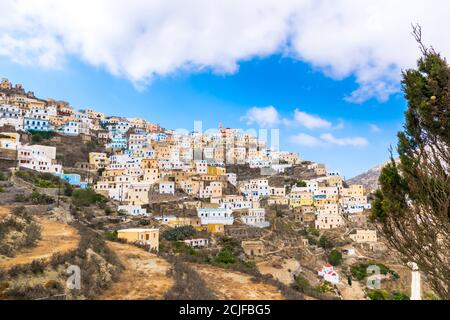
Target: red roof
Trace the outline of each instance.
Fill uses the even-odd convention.
[[[328,268],[333,267],[331,264],[326,264],[325,267]]]

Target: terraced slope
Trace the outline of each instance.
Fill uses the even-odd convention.
[[[98,297],[99,300],[124,300],[163,299],[164,295],[174,284],[174,279],[166,275],[171,265],[163,259],[154,254],[149,253],[132,245],[110,242],[108,244],[109,248],[115,252],[125,269],[121,274],[119,280],[112,285],[105,293]]]
[[[13,258],[4,258],[0,260],[0,269],[9,269],[15,265],[28,264],[32,262],[33,260],[46,259],[50,258],[54,253],[63,253],[77,248],[80,240],[80,237],[76,229],[62,222],[50,220],[46,218],[37,218],[36,220],[42,228],[41,235],[41,240],[39,240],[36,246],[19,250]],[[10,212],[5,213],[5,208],[1,208],[4,211],[0,211],[4,215]],[[6,208],[6,210],[10,210],[10,208]]]
[[[221,300],[283,300],[284,298],[279,289],[271,285],[262,283],[254,283],[251,276],[241,273],[206,265],[199,265],[191,264],[192,268],[202,277],[209,287],[216,295]]]

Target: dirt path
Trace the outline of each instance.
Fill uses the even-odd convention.
[[[108,245],[117,255],[125,269],[122,273],[118,282],[114,283],[110,289],[98,298],[100,300],[132,300],[155,299],[163,299],[164,295],[174,284],[174,280],[166,275],[167,270],[170,268],[170,264],[156,255],[147,252],[131,245],[110,242]]]
[[[227,270],[210,266],[199,265],[191,264],[192,268],[201,275],[207,284],[214,292],[220,300],[283,300],[284,298],[280,291],[276,287],[262,283],[252,283],[251,276],[241,273]]]
[[[42,227],[41,239],[36,246],[32,248],[19,250],[16,254],[14,258],[6,258],[0,260],[0,269],[9,269],[15,265],[28,264],[37,259],[45,259],[49,258],[54,254],[60,252],[66,252],[77,248],[80,238],[80,237],[76,229],[62,222],[54,221],[44,218],[35,219]]]

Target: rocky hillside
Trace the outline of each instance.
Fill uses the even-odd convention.
[[[383,168],[390,162],[388,161],[374,167],[363,173],[357,176],[346,181],[349,185],[352,184],[358,184],[363,185],[366,189],[371,190],[375,190],[379,188],[379,182],[378,184],[379,177]]]

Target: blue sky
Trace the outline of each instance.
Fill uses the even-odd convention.
[[[303,158],[327,164],[330,169],[339,170],[348,178],[388,159],[390,145],[396,145],[396,133],[401,129],[406,104],[402,96],[400,83],[402,70],[415,67],[420,52],[413,36],[411,24],[421,24],[424,45],[431,45],[445,57],[450,57],[450,42],[442,31],[450,28],[450,2],[446,0],[397,0],[234,0],[222,1],[200,0],[183,1],[175,0],[92,0],[1,0],[0,12],[8,12],[0,20],[0,75],[23,84],[39,96],[67,100],[76,108],[91,107],[106,113],[134,117],[143,117],[172,129],[193,129],[193,121],[202,120],[205,128],[216,128],[221,121],[226,126],[246,129],[262,127],[281,129],[281,148],[299,152]]]
[[[348,178],[388,159],[388,146],[396,144],[396,132],[401,129],[406,104],[400,93],[392,95],[387,101],[380,102],[376,99],[370,99],[361,104],[347,102],[344,98],[358,86],[353,77],[335,81],[306,63],[278,55],[274,55],[264,58],[256,58],[240,63],[237,71],[232,74],[218,74],[208,71],[190,73],[181,71],[170,75],[157,77],[146,88],[138,88],[126,79],[113,76],[103,69],[85,64],[73,58],[66,62],[63,68],[53,69],[17,64],[0,57],[0,67],[3,76],[20,83],[40,97],[67,100],[76,108],[92,107],[109,115],[118,115],[132,117],[142,117],[172,129],[182,128],[193,130],[193,121],[202,120],[204,128],[217,128],[220,121],[225,126],[246,129],[259,127],[257,123],[249,124],[242,118],[250,108],[273,106],[282,118],[288,119],[293,118],[295,108],[331,123],[331,127],[310,129],[296,123],[278,123],[274,127],[280,129],[280,141],[282,149],[299,152],[302,158],[326,163],[329,168],[339,170]],[[324,133],[331,133],[335,138],[360,137],[367,139],[367,145],[358,146],[327,143],[310,145],[294,144],[289,137],[300,134],[316,137]],[[379,129],[374,131],[373,124]]]

